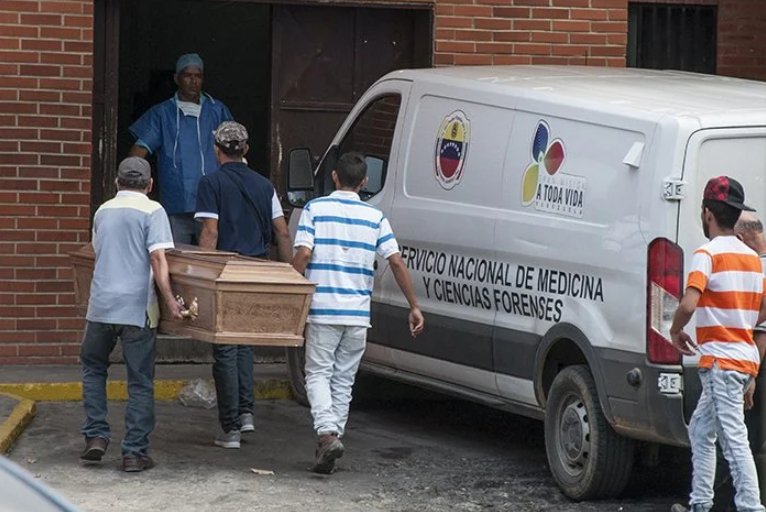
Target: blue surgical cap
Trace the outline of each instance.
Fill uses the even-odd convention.
[[[185,54],[179,57],[176,64],[176,73],[179,73],[189,66],[194,66],[200,69],[200,71],[204,71],[204,66],[202,58],[196,53],[188,53],[190,54]]]

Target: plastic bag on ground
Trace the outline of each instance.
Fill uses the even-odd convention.
[[[184,406],[191,407],[197,407],[207,409],[211,409],[217,405],[217,400],[215,388],[211,383],[204,379],[198,378],[188,382],[179,392],[178,397],[180,401]]]

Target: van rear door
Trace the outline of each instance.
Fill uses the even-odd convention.
[[[766,223],[766,127],[744,127],[742,128],[708,129],[697,131],[689,139],[682,176],[685,186],[684,198],[681,202],[678,235],[678,243],[683,248],[685,257],[685,269],[689,268],[694,250],[707,242],[702,229],[701,212],[701,200],[706,183],[710,178],[721,175],[728,175],[740,182],[744,187],[747,204],[757,210],[756,215]],[[699,357],[684,357],[684,377],[685,417],[689,421],[701,391],[699,380],[695,369]],[[694,337],[694,318],[686,330]]]

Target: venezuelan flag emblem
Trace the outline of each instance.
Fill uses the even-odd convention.
[[[436,150],[436,178],[442,187],[448,190],[457,185],[461,180],[470,142],[470,122],[464,113],[458,110],[453,112],[444,119],[439,128]]]

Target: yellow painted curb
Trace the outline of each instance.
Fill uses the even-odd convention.
[[[0,383],[0,393],[8,393],[37,402],[51,402],[80,401],[82,397],[82,382],[70,382],[68,383]],[[255,393],[256,399],[267,400],[287,400],[292,398],[289,383],[285,380],[272,379],[255,382]],[[158,380],[154,382],[155,392],[155,401],[169,401],[177,399],[179,391],[187,384],[188,380]],[[127,381],[107,381],[107,396],[109,400],[128,400]]]
[[[34,416],[36,409],[35,404],[32,400],[27,399],[7,393],[0,393],[10,398],[19,402],[14,408],[8,418],[0,426],[0,455],[5,454],[31,421]]]

